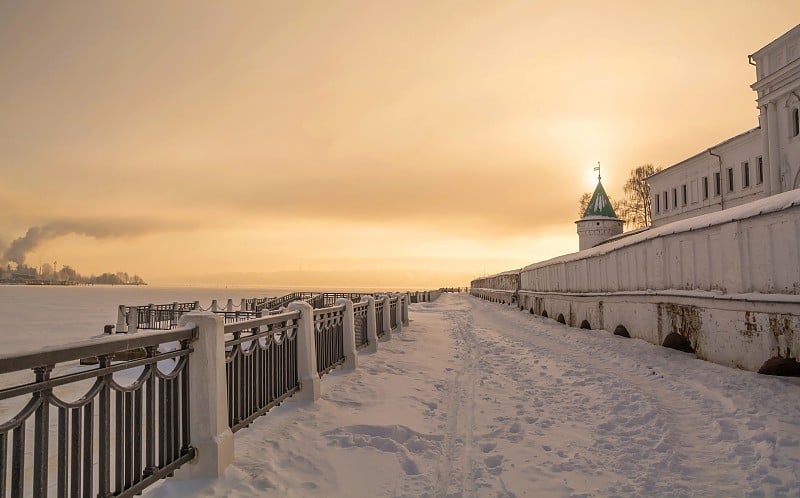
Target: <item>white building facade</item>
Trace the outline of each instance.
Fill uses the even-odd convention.
[[[750,86],[756,91],[759,110],[759,126],[711,147],[648,178],[652,193],[652,225],[657,226],[690,217],[730,208],[758,199],[800,187],[800,24],[749,57],[756,68],[756,82]]]

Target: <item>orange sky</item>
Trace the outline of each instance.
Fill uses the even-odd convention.
[[[580,193],[591,189],[592,166],[601,160],[606,189],[617,198],[629,169],[646,162],[667,166],[757,124],[753,69],[746,57],[800,21],[800,1],[551,2],[487,1],[229,2],[172,1],[74,2],[0,1],[0,248],[23,235],[30,226],[67,226],[26,255],[27,264],[59,261],[87,274],[114,270],[139,274],[151,282],[259,283],[268,285],[405,286],[464,285],[472,276],[503,271],[578,249],[574,223]]]

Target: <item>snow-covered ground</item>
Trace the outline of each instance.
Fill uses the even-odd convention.
[[[236,435],[236,460],[222,479],[185,481],[169,479],[145,494],[150,497],[197,496],[566,496],[720,496],[800,496],[800,379],[766,377],[697,360],[691,355],[598,331],[578,330],[504,306],[462,295],[444,294],[437,302],[411,305],[411,324],[373,355],[361,354],[359,368],[352,373],[335,372],[322,379],[322,399],[315,403],[286,402]]]

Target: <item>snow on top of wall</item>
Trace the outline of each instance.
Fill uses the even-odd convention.
[[[697,299],[711,299],[715,300],[777,303],[792,304],[800,304],[800,295],[784,294],[768,294],[756,292],[727,294],[719,290],[704,290],[692,289],[688,290],[678,289],[671,289],[655,290],[650,289],[646,290],[605,291],[597,292],[569,292],[573,295],[589,297],[599,296],[607,298],[611,297],[634,296],[659,296],[682,297]],[[537,295],[550,294],[560,295],[564,293],[557,291],[544,292],[520,289],[519,294]],[[509,293],[512,291],[505,291],[497,289],[484,289],[488,291]]]
[[[606,254],[622,248],[660,237],[703,229],[730,222],[741,220],[760,215],[800,206],[800,189],[796,189],[728,209],[680,220],[660,226],[652,228],[578,252],[556,257],[542,262],[538,262],[524,267],[522,271],[531,270],[555,264],[569,262]]]
[[[502,276],[518,274],[521,270],[521,268],[517,268],[517,269],[505,271],[500,273],[485,276],[477,277],[473,280],[473,281],[491,278]]]

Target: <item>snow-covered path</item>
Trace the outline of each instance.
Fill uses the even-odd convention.
[[[223,479],[183,482],[170,478],[149,496],[197,495],[202,496],[716,496],[800,496],[800,379],[766,377],[715,365],[686,354],[604,332],[575,329],[504,306],[461,295],[444,294],[437,302],[411,305],[411,324],[373,355],[360,354],[358,371],[332,374],[322,379],[322,399],[313,404],[289,401],[236,435],[236,460]]]

